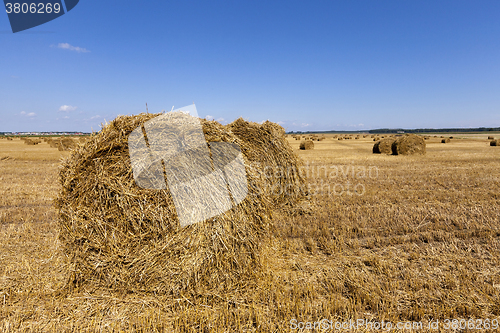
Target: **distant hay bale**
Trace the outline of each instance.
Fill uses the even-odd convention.
[[[310,150],[314,149],[314,145],[313,141],[309,140],[306,140],[301,142],[299,148],[302,150]]]
[[[11,137],[7,137],[8,142],[9,141],[12,141],[14,139]]]
[[[488,136],[488,140],[493,140],[496,139],[492,136]]]
[[[27,145],[36,145],[40,143],[41,143],[41,141],[36,139],[26,138],[25,137],[24,143]]]
[[[224,213],[197,223],[181,226],[172,194],[168,189],[145,189],[136,185],[129,155],[128,140],[129,134],[149,120],[162,114],[142,114],[135,116],[120,116],[105,126],[82,145],[77,146],[63,163],[60,173],[61,190],[56,201],[59,216],[60,240],[69,261],[69,287],[103,287],[123,292],[142,292],[173,295],[178,298],[184,295],[202,295],[206,297],[215,297],[251,287],[260,266],[260,243],[268,233],[271,199],[262,194],[262,188],[267,186],[258,173],[265,164],[290,165],[296,163],[297,159],[285,139],[284,131],[281,126],[267,122],[261,125],[240,120],[225,126],[214,121],[200,120],[205,138],[210,143],[220,142],[235,144],[241,148],[245,167],[249,193],[240,203]],[[181,162],[174,159],[167,165],[180,171],[178,177],[183,177],[191,170]],[[193,192],[193,200],[210,200]],[[252,165],[252,161],[262,163],[261,167]],[[178,130],[183,131],[183,125],[179,125]]]
[[[500,146],[500,140],[493,140],[490,142],[490,146]]]
[[[392,145],[392,151],[393,155],[409,155],[418,154],[422,155],[426,153],[426,144],[424,139],[420,136],[413,134],[407,134],[395,140]]]
[[[383,138],[375,143],[372,149],[373,153],[382,154],[391,154],[392,152],[392,148],[391,150],[392,145],[395,140],[392,138]]]
[[[451,140],[449,138],[445,138],[441,140],[441,143],[449,143]]]
[[[77,144],[72,138],[68,137],[61,137],[53,140],[49,142],[49,145],[54,148],[58,148],[59,151],[68,151],[72,149],[76,148]]]
[[[344,138],[343,137],[339,137],[338,140],[344,140]]]

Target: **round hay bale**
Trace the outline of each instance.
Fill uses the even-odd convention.
[[[424,139],[420,136],[413,134],[407,134],[407,135],[400,137],[394,141],[391,148],[394,155],[407,155],[420,154],[422,155],[426,153],[426,144]]]
[[[225,212],[197,223],[182,226],[174,201],[174,197],[168,186],[163,189],[146,189],[138,186],[134,178],[128,140],[130,133],[161,114],[142,114],[135,116],[119,116],[83,144],[76,147],[64,161],[60,173],[61,190],[56,200],[60,230],[60,241],[69,261],[69,287],[104,287],[120,291],[136,291],[178,295],[186,293],[193,295],[225,294],[250,287],[259,271],[260,253],[260,242],[268,233],[271,198],[264,196],[262,188],[269,185],[263,182],[253,161],[290,165],[298,162],[289,151],[281,149],[287,145],[284,132],[280,126],[272,123],[265,123],[257,128],[239,121],[225,127],[214,121],[200,120],[206,141],[210,143],[221,142],[235,144],[240,147],[244,162],[248,187],[248,193],[241,202]],[[179,170],[181,179],[189,169],[185,164],[173,162],[164,163],[164,168]],[[192,192],[194,201],[209,199]]]
[[[284,135],[285,131],[283,127],[278,124],[268,121],[261,124],[246,121],[242,118],[240,118],[226,126],[242,143],[241,149],[251,165],[259,175],[262,186],[261,191],[272,203],[276,207],[280,207],[280,211],[286,212],[288,208],[293,211],[297,201],[302,200],[306,194],[305,187],[305,180],[300,174],[300,168],[302,164],[298,156],[290,145],[285,139]]]
[[[493,140],[496,139],[492,136],[488,136],[488,140]]]
[[[450,141],[450,139],[449,138],[445,138],[441,140],[441,143],[449,143]]]
[[[304,150],[310,150],[314,149],[314,145],[313,141],[309,140],[305,140],[307,141],[302,141],[300,144],[299,149]]]
[[[373,153],[382,154],[391,154],[392,152],[392,148],[391,150],[392,145],[395,140],[392,138],[383,138],[385,139],[381,139],[374,144],[373,149],[372,148]]]
[[[490,142],[490,146],[500,146],[500,140],[493,140]]]

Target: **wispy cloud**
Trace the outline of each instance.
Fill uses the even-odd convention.
[[[32,112],[28,113],[24,111],[22,111],[21,110],[20,115],[28,117],[35,117],[36,115],[36,113]]]
[[[64,49],[77,52],[80,53],[86,53],[90,52],[90,51],[84,48],[79,47],[71,45],[68,43],[59,43],[57,46],[57,48]]]
[[[277,121],[276,123],[280,125],[284,125],[286,123],[283,121]]]
[[[214,117],[210,115],[206,115],[205,119],[209,120],[213,120],[214,118]]]
[[[77,107],[76,106],[66,105],[62,105],[59,109],[59,111],[66,112],[73,111],[77,109]]]
[[[98,119],[102,117],[100,115],[96,115],[94,116],[93,116],[89,119],[91,120]]]
[[[222,122],[226,121],[225,120],[224,118],[219,118],[215,121]]]
[[[303,123],[302,122],[301,127],[307,127],[312,125],[307,123]]]

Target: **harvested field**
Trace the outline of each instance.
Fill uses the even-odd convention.
[[[426,155],[398,157],[372,154],[373,141],[369,138],[356,140],[325,140],[315,143],[315,150],[299,150],[299,142],[290,137],[286,140],[304,162],[306,182],[311,188],[310,201],[314,208],[311,213],[291,215],[287,212],[274,211],[269,236],[260,241],[261,266],[258,279],[246,280],[249,288],[234,288],[221,293],[212,293],[201,284],[194,290],[176,295],[156,294],[141,290],[131,293],[104,287],[68,289],[67,261],[59,235],[56,210],[51,202],[61,190],[58,178],[60,159],[70,156],[71,152],[54,149],[44,144],[29,147],[20,140],[0,140],[0,331],[17,332],[35,331],[44,332],[70,331],[177,332],[223,331],[230,332],[289,332],[291,319],[315,322],[324,318],[338,320],[382,318],[386,321],[419,321],[479,318],[500,319],[500,225],[500,176],[498,172],[498,150],[490,147],[486,137],[462,138],[464,134],[454,133],[454,144],[442,145],[440,137],[427,140]]]

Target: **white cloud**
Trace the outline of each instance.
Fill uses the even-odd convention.
[[[222,122],[226,121],[225,120],[224,118],[219,118],[215,121]]]
[[[76,106],[66,105],[62,105],[59,109],[59,111],[67,112],[76,110],[77,108]]]
[[[90,119],[90,120],[102,118],[101,117],[100,115],[94,115],[96,116],[92,116]]]
[[[22,111],[21,110],[20,115],[28,117],[35,117],[36,115],[36,113],[32,112],[26,113],[28,112]]]
[[[277,121],[276,123],[280,125],[284,125],[286,123],[283,121]]]
[[[214,117],[210,115],[206,115],[205,119],[209,120],[213,120],[214,118]]]
[[[312,125],[307,123],[303,123],[302,122],[301,127],[307,127]]]
[[[72,51],[74,51],[80,53],[86,53],[90,52],[90,51],[84,48],[73,46],[68,43],[59,43],[57,46],[58,48],[65,49]]]

